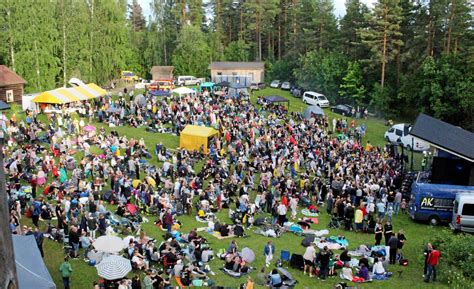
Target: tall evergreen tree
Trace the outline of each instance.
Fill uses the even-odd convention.
[[[403,44],[401,39],[400,24],[403,18],[402,15],[402,10],[399,4],[399,0],[379,0],[375,5],[372,13],[365,14],[365,17],[370,25],[368,28],[362,28],[358,29],[358,33],[362,39],[362,42],[368,46],[372,52],[372,56],[371,60],[375,63],[379,64],[381,68],[380,83],[381,89],[384,88],[387,63],[397,54],[397,48]]]

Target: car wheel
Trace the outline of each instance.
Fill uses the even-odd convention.
[[[439,225],[440,221],[438,217],[439,216],[430,216],[428,220],[429,220],[429,223],[431,226],[435,226]]]
[[[197,82],[196,85],[199,86],[200,86],[200,82]]]
[[[388,136],[386,136],[385,139],[387,142],[390,142],[390,140]]]

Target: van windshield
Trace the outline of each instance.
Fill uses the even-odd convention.
[[[324,100],[323,101],[328,99],[326,97],[321,95],[322,96],[318,96],[319,101],[320,100]]]

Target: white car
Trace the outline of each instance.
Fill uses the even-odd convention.
[[[410,150],[419,151],[424,151],[429,149],[429,144],[422,140],[411,135],[410,136],[410,132],[412,127],[410,124],[406,124],[402,123],[403,124],[396,124],[392,126],[389,130],[385,132],[384,136],[385,140],[391,143],[398,144],[402,144],[406,148]]]
[[[304,103],[311,105],[315,105],[323,108],[324,107],[329,107],[329,102],[328,100],[323,94],[311,91],[306,91],[305,93],[304,91],[303,97],[302,99]]]
[[[278,80],[273,80],[270,85],[271,88],[279,88],[281,84],[282,83]]]
[[[202,79],[194,77],[195,76],[179,76],[177,80],[177,84],[180,86],[186,85],[189,86],[200,85]]]

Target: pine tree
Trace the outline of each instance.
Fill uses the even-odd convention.
[[[366,104],[366,90],[363,84],[363,80],[362,71],[358,62],[349,62],[348,65],[346,75],[343,77],[339,92],[342,97],[348,99],[353,99],[356,104],[360,106]]]
[[[386,67],[388,62],[393,59],[397,52],[397,47],[403,45],[403,43],[400,38],[402,34],[400,31],[400,24],[403,18],[402,15],[402,10],[399,4],[399,0],[379,0],[375,5],[372,13],[365,14],[366,19],[370,25],[368,28],[361,28],[357,30],[361,38],[363,43],[367,45],[372,52],[372,56],[371,60],[375,63],[379,63],[381,67],[380,84],[382,90],[383,90],[385,82]]]

